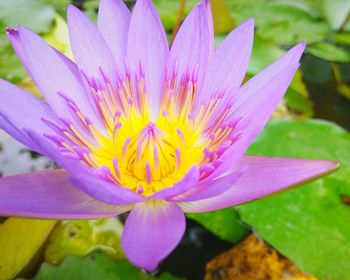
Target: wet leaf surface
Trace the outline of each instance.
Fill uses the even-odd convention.
[[[43,264],[38,274],[32,280],[68,280],[75,279],[94,280],[98,279],[109,280],[123,280],[127,279],[134,280],[154,280],[158,279],[163,280],[181,280],[181,278],[177,278],[167,273],[162,274],[158,277],[154,277],[143,272],[126,261],[114,261],[103,255],[95,253],[84,258],[72,257],[67,258],[60,266],[54,266],[46,264]]]
[[[194,220],[222,239],[234,243],[236,243],[243,239],[249,232],[249,228],[240,222],[239,216],[236,210],[232,208],[228,208],[222,210],[205,213],[191,214],[187,214],[187,217]]]
[[[12,27],[16,27],[18,25],[22,25],[27,27],[38,33],[44,33],[48,32],[55,15],[55,9],[44,1],[38,0],[13,0],[9,1],[0,1],[0,19],[4,22],[6,26]],[[27,7],[24,9],[19,9],[19,7]]]
[[[350,195],[350,134],[334,124],[322,121],[312,120],[314,121],[275,121],[268,125],[264,132],[248,151],[252,154],[260,155],[327,159],[338,160],[341,165],[340,170],[325,178],[290,191],[241,206],[237,207],[243,220],[254,227],[259,235],[281,253],[289,258],[302,270],[322,279],[342,280],[348,277],[348,269],[350,262],[350,206],[343,202],[342,197]]]

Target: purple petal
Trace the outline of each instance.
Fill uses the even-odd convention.
[[[10,216],[57,219],[86,219],[99,218],[118,215],[131,209],[132,206],[128,205],[118,206],[105,204],[94,199],[86,195],[67,182],[67,173],[62,170],[50,170],[1,178],[0,181],[0,216]]]
[[[90,77],[91,76],[98,78],[102,81],[107,77],[114,84],[116,83],[117,71],[115,59],[105,40],[95,25],[78,9],[72,5],[69,5],[67,12],[67,19],[70,36],[71,47],[78,66]]]
[[[273,79],[278,74],[287,67],[291,65],[299,63],[300,58],[304,51],[305,47],[305,42],[300,42],[283,55],[277,60],[252,78],[246,83],[242,86],[239,97],[233,105],[233,109],[238,109],[244,103],[249,99],[255,99],[259,95],[266,96],[266,93],[262,92],[257,92],[256,89],[261,88],[267,83]]]
[[[70,180],[75,186],[88,195],[96,199],[104,202],[109,204],[120,205],[131,204],[144,201],[145,198],[132,191],[128,189],[107,181],[92,172],[91,170],[85,169],[81,166],[77,165],[73,165],[72,167],[66,165],[64,168],[68,170],[72,173]]]
[[[122,0],[101,0],[100,2],[98,16],[98,28],[108,45],[114,56],[118,69],[121,73],[125,73],[125,63],[128,29],[131,15],[130,12]]]
[[[316,179],[332,172],[338,168],[338,163],[334,161],[285,158],[262,157],[248,156],[244,156],[237,164],[231,167],[232,169],[239,168],[243,168],[243,172],[239,179],[232,186],[228,191],[218,196],[208,199],[191,202],[180,203],[181,208],[186,212],[203,212],[212,211],[240,204],[245,203],[294,186],[303,184]]]
[[[197,166],[193,166],[187,173],[183,178],[183,179],[178,182],[171,187],[162,190],[157,192],[149,198],[156,199],[161,199],[168,200],[175,196],[176,196],[188,191],[193,188],[198,184],[199,178],[199,171]]]
[[[271,115],[281,100],[289,85],[299,65],[298,63],[287,67],[270,80],[268,80],[262,87],[260,83],[256,88],[253,82],[248,89],[255,93],[248,99],[233,113],[232,119],[241,119],[235,128],[235,133],[240,133],[235,143],[222,155],[221,159],[223,162],[206,180],[212,179],[227,171],[230,166],[243,155],[252,142],[261,131],[269,119]],[[242,95],[248,94],[244,90],[241,94]]]
[[[210,41],[209,46],[209,58],[211,55],[214,51],[214,30],[213,19],[211,5],[210,0],[205,0],[207,12],[207,18],[209,34]]]
[[[199,184],[194,188],[193,188],[186,193],[184,193],[176,197],[172,197],[170,201],[179,202],[185,202],[201,200],[217,196],[229,190],[235,183],[240,177],[242,172],[241,170],[236,170],[230,174],[208,182],[204,182]]]
[[[206,100],[207,102],[216,95],[218,91],[223,92],[224,94],[215,114],[212,117],[212,121],[216,120],[218,114],[221,114],[228,101],[234,100],[237,95],[238,90],[245,76],[250,59],[252,49],[254,33],[254,21],[250,19],[240,25],[229,34],[209,61],[208,70],[206,74],[202,90],[200,95],[202,100]],[[211,123],[208,124],[210,127]]]
[[[92,109],[81,81],[78,77],[77,71],[73,71],[75,65],[67,62],[70,61],[51,47],[36,34],[26,28],[20,27],[17,32],[12,30],[10,38],[17,38],[11,40],[14,46],[15,50],[20,50],[19,56],[21,59],[25,58],[23,62],[34,81],[43,94],[49,105],[58,116],[63,117],[71,116],[71,110],[64,99],[57,92],[63,93],[71,98],[78,106],[82,113],[92,121],[96,125],[100,123]]]
[[[41,153],[43,152],[36,143],[32,141],[24,131],[25,130],[31,130],[37,132],[38,134],[42,134],[47,131],[47,127],[41,120],[42,117],[52,121],[57,121],[57,118],[48,105],[38,99],[25,91],[0,78],[0,127],[17,140],[21,142],[28,147]]]
[[[116,205],[122,205],[131,204],[144,201],[146,199],[126,188],[121,187],[114,183],[109,182],[93,172],[93,170],[87,168],[78,161],[62,156],[60,152],[54,147],[50,141],[43,141],[41,135],[31,131],[25,131],[32,141],[36,143],[44,153],[47,156],[57,163],[61,167],[68,171],[71,175],[69,179],[70,182],[83,192],[89,196],[106,203]]]
[[[198,72],[198,77],[197,79],[199,87],[201,87],[208,63],[210,52],[212,50],[211,45],[211,35],[208,24],[208,12],[206,0],[204,0],[196,6],[187,17],[178,32],[172,45],[167,63],[170,73],[173,71],[177,72],[178,76],[178,80],[181,80],[183,76],[189,74],[191,71]]]
[[[133,11],[130,23],[128,40],[127,45],[127,59],[134,79],[137,73],[139,76],[140,63],[145,76],[148,99],[152,119],[155,120],[158,114],[163,89],[165,66],[169,50],[165,31],[158,15],[151,1],[152,0],[138,0]]]
[[[166,257],[177,245],[180,241],[185,231],[185,218],[181,209],[174,203],[170,203],[162,201],[151,200],[145,203],[136,204],[130,213],[125,223],[124,231],[122,237],[122,244],[123,250],[128,259],[134,264],[149,271],[154,271],[157,267],[160,261]]]

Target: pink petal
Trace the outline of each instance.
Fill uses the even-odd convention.
[[[252,78],[246,83],[243,86],[240,92],[239,98],[237,100],[233,105],[233,109],[237,109],[242,106],[243,103],[247,102],[248,99],[254,99],[257,95],[266,96],[266,93],[257,91],[258,88],[261,88],[287,67],[291,65],[299,63],[300,58],[304,51],[305,47],[305,42],[300,42],[283,55],[273,63]]]
[[[75,65],[67,62],[70,61],[51,47],[36,34],[25,28],[21,27],[16,31],[12,31],[10,37],[17,38],[12,40],[15,50],[20,50],[19,57],[24,58],[23,62],[35,82],[43,94],[46,100],[57,116],[67,118],[67,116],[72,116],[71,110],[64,99],[57,93],[60,92],[68,96],[76,103],[83,114],[87,117],[96,125],[100,123],[90,104],[85,91],[83,87]]]
[[[67,182],[67,173],[62,170],[50,170],[7,177],[0,178],[0,216],[10,216],[57,219],[88,219],[99,218],[118,215],[131,209],[132,206],[128,205],[118,206],[105,204],[86,195]]]
[[[34,150],[43,154],[43,151],[36,143],[32,141],[24,131],[26,129],[35,131],[39,134],[43,134],[47,130],[47,126],[42,122],[41,118],[45,118],[53,121],[57,121],[57,118],[48,105],[32,95],[4,80],[0,79],[0,127],[17,140]]]
[[[124,253],[133,264],[149,271],[154,271],[157,267],[160,261],[166,257],[177,245],[180,241],[185,231],[185,218],[183,212],[176,204],[163,201],[151,200],[145,203],[136,204],[130,213],[126,221],[122,238],[122,245]]]
[[[169,56],[168,62],[167,62],[170,73],[174,71],[178,73],[178,80],[180,81],[184,75],[189,74],[190,71],[198,71],[198,85],[201,87],[208,62],[211,49],[211,35],[208,24],[208,10],[206,1],[204,0],[195,7],[187,17],[178,32],[172,45]]]
[[[180,203],[181,208],[186,212],[205,212],[212,211],[245,203],[294,186],[303,184],[316,179],[332,172],[338,168],[338,163],[334,161],[285,158],[264,157],[250,156],[244,156],[237,164],[231,167],[231,169],[242,168],[243,173],[239,179],[232,186],[227,192],[215,197],[197,201],[191,202]]]
[[[251,98],[246,100],[237,111],[234,112],[232,119],[240,119],[240,120],[235,129],[235,133],[238,133],[239,135],[235,143],[223,154],[221,158],[223,162],[206,180],[210,180],[225,172],[234,163],[243,155],[252,142],[261,131],[269,119],[271,115],[283,97],[299,65],[298,63],[287,67],[270,80],[266,81],[264,85],[259,85],[258,87],[254,87],[254,83],[250,86],[254,88],[254,93]],[[242,95],[247,94],[243,90]]]
[[[103,82],[106,75],[113,85],[116,83],[117,69],[114,57],[105,40],[95,25],[78,9],[72,5],[69,5],[67,12],[67,18],[72,50],[78,66],[90,77],[91,76],[98,78]],[[102,69],[104,74],[100,73]]]
[[[118,69],[121,73],[125,73],[125,63],[128,29],[131,15],[130,12],[122,0],[100,0],[98,15],[98,28],[108,45],[114,56]]]
[[[203,88],[200,95],[202,100],[206,100],[207,102],[217,94],[217,91],[223,92],[223,96],[219,106],[212,118],[212,122],[216,119],[218,114],[220,114],[229,101],[233,101],[237,95],[237,92],[245,76],[250,59],[252,49],[254,33],[254,21],[250,19],[241,24],[228,35],[223,42],[210,59],[203,86]],[[211,122],[207,125],[210,126]]]
[[[150,198],[155,199],[161,199],[168,200],[175,196],[176,196],[188,191],[193,188],[197,186],[199,179],[199,171],[197,166],[193,166],[187,173],[183,178],[183,179],[176,183],[172,186],[170,187],[157,192],[150,197]]]
[[[211,56],[214,51],[214,29],[212,12],[210,0],[205,0],[207,12],[207,18],[209,34],[210,41],[209,46],[209,57]]]
[[[235,170],[231,174],[216,179],[208,182],[204,182],[200,183],[196,186],[185,193],[183,193],[175,197],[171,197],[170,201],[179,202],[187,202],[201,200],[217,196],[229,190],[241,176],[242,170]]]
[[[72,173],[70,180],[75,186],[88,195],[94,198],[109,204],[120,205],[131,204],[144,201],[145,198],[134,192],[126,188],[119,186],[115,183],[107,181],[101,177],[96,174],[94,174],[92,170],[87,169],[79,164],[79,165],[74,164],[70,167],[69,164],[63,167]]]
[[[165,66],[169,50],[165,31],[158,15],[153,5],[151,0],[138,0],[133,11],[130,23],[128,40],[127,45],[127,58],[133,78],[137,75],[139,75],[140,63],[145,76],[148,100],[152,119],[155,120],[158,114],[163,89]]]

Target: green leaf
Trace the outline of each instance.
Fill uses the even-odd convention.
[[[172,30],[175,25],[177,20],[180,7],[180,1],[166,0],[154,0],[154,3],[156,7],[161,19],[164,26],[165,30],[169,31]],[[196,0],[187,0],[186,3],[185,11],[185,15],[184,16],[192,9],[197,2]]]
[[[262,38],[269,39],[279,44],[294,44],[304,39],[307,43],[311,43],[321,41],[326,38],[329,32],[329,28],[326,22],[315,17],[305,9],[305,5],[302,6],[298,5],[290,4],[290,2],[265,0],[232,0],[227,2],[237,23],[252,17],[255,19],[255,24],[257,28],[257,33]],[[306,6],[310,6],[308,2]]]
[[[38,33],[44,33],[49,31],[50,27],[55,15],[55,11],[53,7],[43,1],[39,0],[12,0],[10,1],[0,1],[0,18],[7,26],[14,27],[18,25],[22,25],[27,27]]]
[[[248,228],[243,225],[236,210],[232,208],[228,208],[222,210],[205,213],[187,214],[187,217],[196,221],[202,225],[214,234],[220,237],[221,239],[236,243],[242,240],[249,232]]]
[[[317,42],[323,40],[328,34],[328,27],[326,23],[315,19],[308,13],[296,7],[285,5],[273,5],[268,9],[269,11],[266,15],[267,19],[257,32],[262,38],[271,39],[280,44],[295,44],[303,40],[309,43]]]
[[[315,120],[303,121],[285,121],[272,121],[266,128],[264,132],[250,148],[249,153],[257,155],[292,157],[314,158],[338,160],[341,166],[340,170],[325,178],[296,189],[238,207],[242,219],[255,228],[259,236],[293,261],[303,270],[321,279],[327,279],[338,280],[347,279],[350,262],[350,207],[346,202],[350,192],[350,134],[341,128],[329,122]]]
[[[305,117],[311,117],[313,114],[313,105],[312,103],[307,97],[291,87],[287,90],[287,91],[284,97],[284,99],[288,107],[289,108],[304,116]]]
[[[252,54],[248,70],[248,74],[253,75],[254,75],[262,70],[270,64],[277,59],[284,53],[282,49],[278,47],[275,43],[270,40],[263,39],[258,35],[257,34],[254,38],[254,42],[253,47]]]
[[[330,43],[324,42],[320,42],[322,43],[317,43],[309,46],[307,49],[308,53],[309,53],[315,56],[328,61],[346,63],[350,62],[350,53],[347,51]]]
[[[162,274],[159,278],[153,277],[143,272],[125,260],[116,262],[101,254],[94,253],[84,258],[73,257],[69,257],[59,266],[54,266],[46,264],[43,264],[38,274],[32,279],[37,280],[68,280],[75,279],[94,280],[98,279],[109,280],[123,280],[127,279],[134,280],[153,280],[157,279],[164,280],[180,280],[168,274]]]
[[[312,117],[313,113],[313,106],[312,102],[308,98],[309,94],[306,86],[303,81],[303,77],[301,72],[302,71],[298,70],[295,75],[289,88],[284,96],[284,100],[288,108],[296,112],[300,115],[304,117]]]
[[[235,27],[235,23],[233,18],[224,0],[212,0],[211,3],[212,12],[213,16],[213,21],[215,34],[223,34],[228,33]]]
[[[54,24],[51,29],[50,32],[44,35],[43,38],[46,42],[70,58],[73,59],[73,55],[70,47],[69,36],[68,27],[66,22],[63,18],[58,15],[56,15],[54,20]]]
[[[48,263],[55,264],[61,263],[68,255],[81,256],[85,256],[92,252],[97,250],[101,251],[113,259],[122,259],[124,256],[121,248],[120,239],[123,226],[119,220],[115,218],[107,218],[109,219],[89,220],[64,221],[58,224],[55,228],[49,239],[49,242],[45,250],[45,259]]]
[[[30,261],[45,241],[48,235],[57,221],[45,220],[22,219],[18,218],[10,218],[0,224],[0,280],[12,279],[28,265]]]
[[[10,81],[14,83],[17,83],[27,76],[27,74],[25,70],[17,56],[13,51],[10,45],[7,45],[3,47],[0,47],[0,77]]]
[[[344,45],[350,46],[350,32],[339,32],[341,33],[337,33],[333,34],[332,38],[335,42],[339,44]]]
[[[40,0],[48,4],[53,6],[58,14],[63,17],[67,16],[66,15],[66,9],[69,4],[73,2],[70,0]]]

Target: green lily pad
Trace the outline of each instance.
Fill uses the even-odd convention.
[[[45,33],[49,31],[50,27],[55,15],[55,9],[44,1],[38,0],[13,0],[9,1],[0,1],[0,18],[7,26],[14,27],[18,25],[22,25],[27,27],[38,33]]]
[[[261,71],[281,56],[285,52],[281,48],[276,45],[272,40],[262,39],[259,35],[255,35],[251,59],[250,62],[247,73],[250,75],[254,75]]]
[[[66,257],[71,255],[76,256],[85,256],[96,250],[101,251],[113,259],[122,259],[124,256],[121,248],[120,239],[123,227],[120,221],[115,218],[107,218],[109,219],[89,220],[64,221],[57,225],[55,229],[50,236],[48,244],[45,249],[45,259],[48,263],[55,264],[61,263]]]
[[[291,87],[290,87],[286,93],[284,97],[285,102],[289,109],[291,109],[304,117],[311,117],[313,114],[313,105],[312,103],[307,97]]]
[[[187,214],[187,217],[196,221],[202,225],[214,234],[218,236],[222,239],[234,243],[241,241],[249,232],[248,227],[244,226],[240,220],[239,215],[235,209],[231,208],[205,213]]]
[[[324,42],[320,42],[322,43],[317,43],[309,46],[307,49],[308,53],[309,53],[315,56],[328,61],[346,63],[350,62],[350,53],[347,51],[330,43]]]
[[[257,32],[260,36],[267,39],[271,39],[277,43],[282,44],[295,44],[303,40],[304,40],[308,43],[318,42],[324,40],[328,34],[329,30],[327,23],[326,22],[314,19],[310,14],[294,6],[284,5],[272,5],[268,10],[266,15],[268,18],[260,27]]]
[[[9,218],[4,222],[0,224],[0,280],[5,280],[12,279],[26,267],[42,245],[43,245],[49,234],[57,221],[13,218]]]
[[[325,178],[290,191],[241,206],[237,207],[243,221],[254,227],[260,237],[261,237],[294,262],[300,269],[321,279],[343,280],[348,278],[348,269],[350,265],[350,205],[348,204],[350,197],[350,134],[338,126],[328,122],[315,120],[303,121],[284,120],[271,122],[266,128],[264,132],[250,148],[249,153],[257,155],[292,157],[315,158],[338,160],[341,166],[340,170]]]
[[[255,19],[255,24],[257,28],[257,33],[262,38],[269,39],[279,44],[294,44],[304,39],[307,43],[320,42],[328,36],[329,30],[328,24],[324,21],[314,16],[303,7],[288,2],[265,0],[233,0],[227,2],[237,23],[252,17]],[[313,7],[308,2],[306,6]]]
[[[37,280],[68,280],[75,279],[94,280],[98,279],[109,280],[123,280],[127,279],[138,280],[154,280],[158,279],[163,280],[181,280],[167,273],[163,274],[158,277],[154,277],[147,274],[132,265],[127,260],[119,261],[114,261],[101,254],[95,253],[83,258],[73,257],[69,257],[59,266],[54,266],[47,264],[43,264],[38,274],[32,279]]]
[[[350,32],[341,32],[333,34],[332,39],[337,43],[343,45],[350,46]]]

